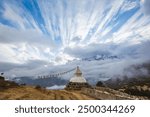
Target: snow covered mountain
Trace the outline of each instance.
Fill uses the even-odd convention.
[[[100,54],[102,55],[99,54],[91,57],[81,59],[84,61],[85,60],[86,61],[99,60],[113,59],[119,59],[119,57],[115,55],[110,55]]]

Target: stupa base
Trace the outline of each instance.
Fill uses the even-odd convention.
[[[65,90],[81,90],[83,88],[91,88],[91,87],[88,83],[84,83],[74,82],[69,82],[66,86]]]

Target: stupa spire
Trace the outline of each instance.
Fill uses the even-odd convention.
[[[79,70],[79,66],[78,65],[75,73],[75,75],[79,77],[80,76],[82,76],[82,73],[80,69]]]

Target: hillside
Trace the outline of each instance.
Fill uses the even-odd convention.
[[[5,89],[18,87],[20,86],[16,83],[12,81],[5,81],[5,78],[1,76],[0,77],[0,91],[7,90]]]
[[[145,96],[149,98],[150,98],[150,79],[148,76],[147,78],[143,77],[139,77],[137,78],[131,78],[117,79],[119,78],[115,79],[109,79],[109,80],[104,82],[106,86],[112,89],[118,90],[129,94],[132,95],[141,96]]]
[[[72,90],[74,91],[62,90],[48,90],[37,85],[38,86],[18,85],[18,84],[11,81],[4,81],[6,80],[2,77],[0,77],[0,100],[91,100],[98,99],[102,100],[109,99],[119,100],[126,99],[147,99],[146,97],[138,96],[133,96],[129,94],[111,89],[106,87],[96,87],[86,88],[82,88],[82,90],[78,91]]]
[[[3,99],[5,100],[9,99],[8,100],[14,99],[12,100],[86,100],[90,99],[91,100],[95,98],[93,98],[88,96],[78,91],[79,92],[72,92],[64,90],[53,90],[39,89],[35,88],[37,87],[25,86],[20,86],[22,87],[12,88],[2,91],[0,91],[0,99],[3,100]]]
[[[59,90],[48,90],[44,88],[42,88],[39,86],[28,86],[18,85],[17,83],[10,81],[5,81],[4,77],[0,77],[0,100],[8,100],[6,99],[11,100],[11,99],[16,100],[82,100],[95,99],[93,98],[88,96],[79,91],[75,91],[71,92],[73,91]]]

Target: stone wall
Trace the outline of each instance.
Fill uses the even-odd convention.
[[[90,88],[91,86],[87,83],[81,83],[70,82],[65,86],[67,87],[64,89],[68,90],[81,90],[83,88]]]
[[[95,99],[106,100],[132,100],[147,99],[143,97],[132,96],[122,92],[120,92],[112,89],[101,87],[98,88],[96,87],[94,88],[82,88],[82,93],[83,93],[92,97],[97,98]]]

